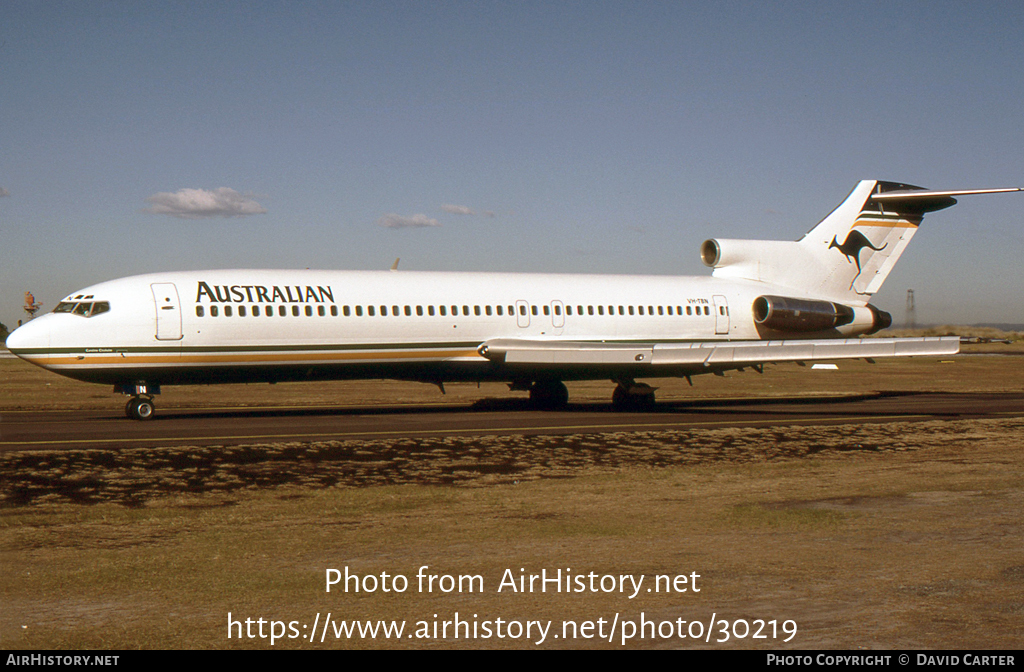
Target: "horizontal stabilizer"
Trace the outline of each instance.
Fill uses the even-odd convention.
[[[499,339],[487,342],[479,348],[480,354],[493,361],[511,365],[641,365],[692,368],[735,368],[739,366],[778,362],[910,356],[938,356],[953,355],[959,352],[959,337],[948,337],[793,340],[765,341],[716,341],[685,343],[609,343]]]
[[[880,203],[884,207],[888,206],[892,211],[905,212],[925,213],[943,209],[956,204],[955,196],[1013,192],[1024,191],[1024,188],[997,188],[993,189],[951,190],[901,189],[872,194],[870,200]]]
[[[1001,188],[966,190],[908,190],[890,191],[871,195],[872,200],[877,200],[881,201],[890,200],[898,200],[940,197],[996,193],[1000,193],[1024,191],[1024,187],[1020,188]]]

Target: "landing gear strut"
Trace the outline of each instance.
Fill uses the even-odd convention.
[[[529,389],[530,393],[530,401],[536,407],[542,410],[554,410],[564,408],[568,402],[568,392],[566,386],[561,381],[555,380],[543,380],[534,382]]]
[[[643,383],[637,383],[631,380],[619,380],[613,393],[612,400],[613,408],[618,411],[638,411],[653,410],[655,406],[655,388]]]

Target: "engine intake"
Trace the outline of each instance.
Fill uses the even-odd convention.
[[[851,307],[834,302],[765,295],[753,300],[753,317],[757,325],[779,332],[806,333],[838,329],[842,333],[850,335],[859,334],[871,334],[890,326],[892,322],[891,315],[869,304],[863,307]]]
[[[850,323],[854,318],[854,310],[844,305],[826,301],[817,301],[775,296],[760,296],[753,302],[753,315],[756,323],[772,330],[794,332],[812,332],[828,330]]]

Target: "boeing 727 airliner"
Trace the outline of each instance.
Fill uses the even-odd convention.
[[[607,379],[617,384],[612,401],[619,409],[653,404],[653,389],[637,379],[680,377],[762,366],[774,362],[953,354],[959,351],[958,338],[857,338],[889,327],[891,316],[869,304],[928,212],[955,205],[957,196],[1024,189],[931,191],[905,184],[870,180],[860,182],[842,204],[798,241],[706,240],[699,249],[703,262],[714,270],[710,277],[301,270],[222,270],[156,273],[103,282],[67,295],[51,313],[23,325],[7,338],[8,349],[25,360],[71,378],[109,385],[129,398],[125,414],[141,421],[154,416],[153,397],[166,385],[383,378],[424,381],[442,386],[449,381],[503,381],[528,393],[537,406],[556,409],[567,402],[566,380]]]

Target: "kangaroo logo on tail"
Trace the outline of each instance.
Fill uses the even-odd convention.
[[[859,254],[865,247],[875,251],[879,251],[885,249],[889,243],[884,244],[880,247],[875,247],[867,237],[859,231],[855,230],[851,230],[842,244],[838,244],[835,235],[828,249],[836,248],[849,260],[856,264],[858,271],[851,282],[850,287],[852,289],[854,283],[861,273],[862,269]]]

